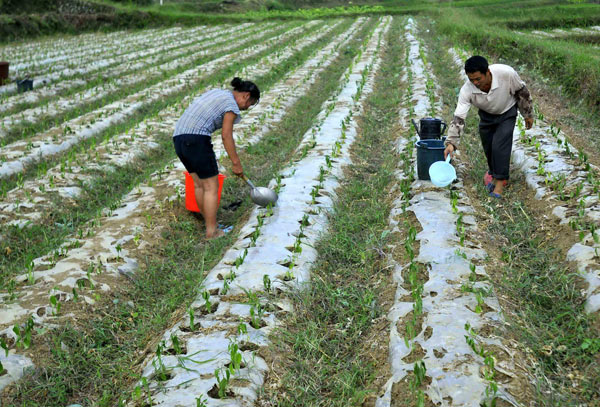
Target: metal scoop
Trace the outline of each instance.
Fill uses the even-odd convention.
[[[242,179],[251,187],[250,196],[254,203],[262,207],[266,207],[270,203],[275,204],[278,199],[278,196],[276,192],[268,188],[264,187],[255,187],[253,183],[243,174]]]

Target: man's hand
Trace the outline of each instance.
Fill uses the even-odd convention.
[[[235,175],[239,177],[242,177],[243,175],[243,169],[241,163],[237,163],[232,165],[232,170]]]
[[[525,118],[525,126],[527,130],[531,129],[533,125],[534,121],[534,119],[532,118]]]
[[[450,144],[448,144],[445,149],[444,152],[444,159],[446,159],[448,155],[448,154],[452,154],[455,150],[454,145]]]

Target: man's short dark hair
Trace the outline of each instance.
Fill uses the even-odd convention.
[[[476,55],[477,56],[473,56],[466,60],[465,65],[465,73],[472,73],[479,72],[483,74],[487,73],[489,67],[488,62],[484,57]]]

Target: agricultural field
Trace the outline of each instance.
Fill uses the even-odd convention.
[[[600,168],[599,67],[600,5],[482,0],[399,5],[391,1],[346,8],[292,11],[252,12],[257,19],[228,24],[179,26],[55,36],[0,45],[0,60],[10,61],[9,81],[0,90],[0,406],[255,406],[363,406],[367,407],[434,406],[600,406]],[[472,108],[460,148],[452,161],[459,179],[443,189],[418,178],[413,120],[431,116],[450,122],[459,88],[465,81],[464,60],[475,53],[516,68],[532,92],[536,116],[533,128],[527,131],[520,116],[513,137],[511,180],[501,201],[489,197],[480,179],[487,168],[477,132],[478,117]],[[184,168],[174,153],[172,138],[175,123],[194,99],[212,87],[227,89],[233,76],[254,81],[262,91],[260,100],[233,129],[244,171],[254,183],[277,191],[278,203],[261,208],[250,201],[248,185],[233,175],[219,132],[212,137],[221,173],[226,175],[217,221],[234,229],[223,237],[206,241],[203,220],[185,209]],[[32,90],[22,92],[14,81],[30,78]]]

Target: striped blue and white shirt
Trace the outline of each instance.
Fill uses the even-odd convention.
[[[233,123],[238,123],[241,119],[241,113],[231,90],[214,89],[206,92],[194,100],[181,117],[176,124],[173,137],[184,134],[193,134],[211,136],[215,130],[222,128],[224,116],[226,112],[232,112],[237,115]]]

